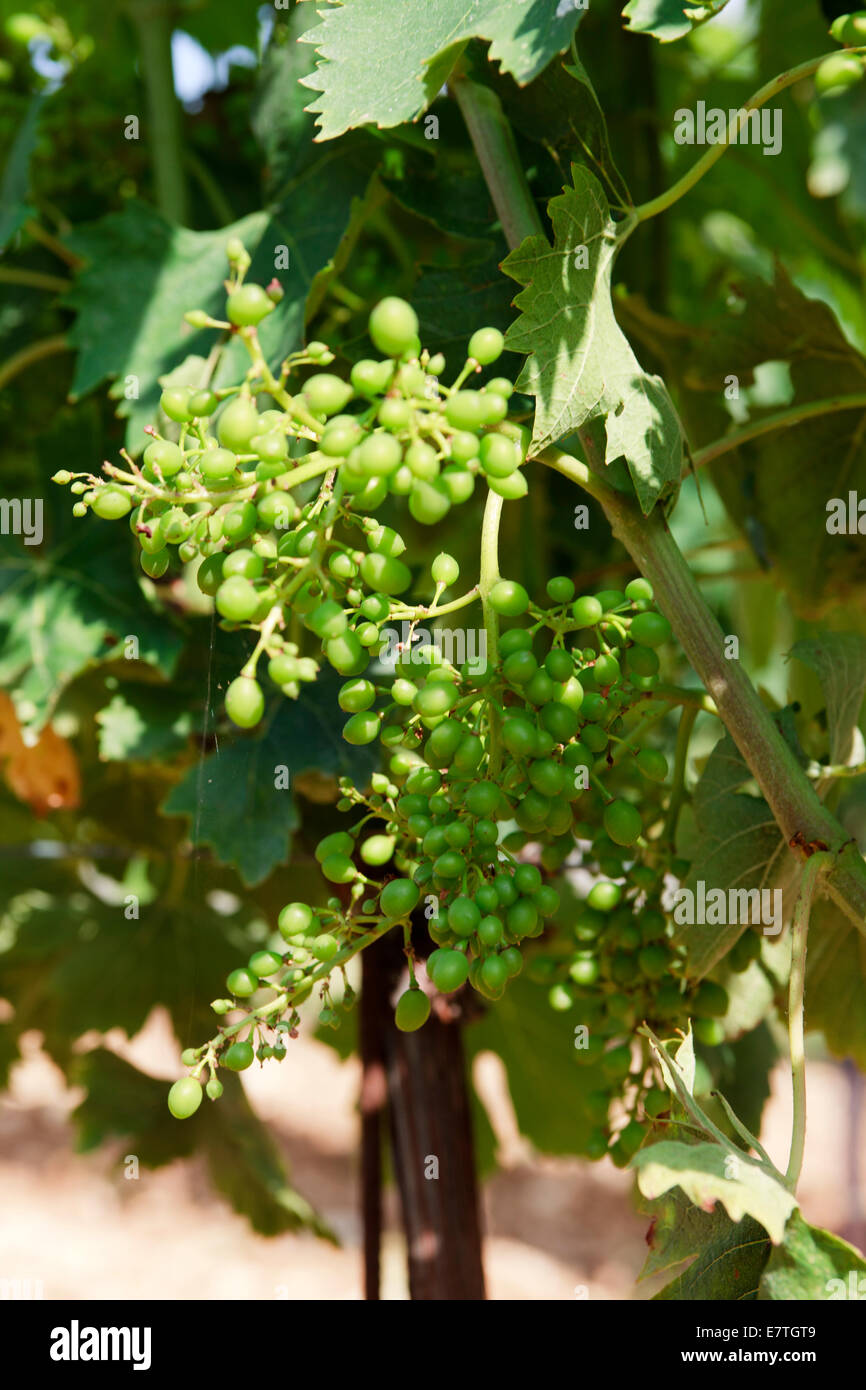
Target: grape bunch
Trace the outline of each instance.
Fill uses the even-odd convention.
[[[251,633],[252,652],[226,691],[226,715],[240,728],[253,729],[265,713],[268,681],[290,699],[318,677],[323,661],[344,678],[338,697],[348,744],[379,746],[381,766],[363,789],[343,778],[338,806],[348,825],[323,838],[315,854],[332,894],[323,904],[287,903],[269,943],[232,971],[212,1008],[223,1023],[211,1040],[182,1054],[189,1073],[170,1089],[169,1109],[182,1119],[223,1092],[219,1072],[283,1057],[300,1024],[299,1006],[316,992],[321,1026],[335,1026],[354,997],[345,972],[350,960],[388,930],[403,930],[409,984],[396,1004],[396,1027],[414,1032],[431,1016],[431,999],[468,988],[496,1002],[523,968],[547,990],[551,1008],[577,1017],[587,1036],[575,1059],[600,1065],[606,1088],[590,1094],[591,1154],[625,1162],[666,1101],[636,1027],[676,1027],[694,1015],[697,1037],[718,1044],[728,996],[717,982],[691,983],[662,904],[666,880],[689,871],[674,849],[676,794],[657,738],[660,721],[695,694],[664,683],[660,658],[672,634],[644,578],[599,593],[579,594],[569,576],[553,577],[541,602],[482,558],[480,579],[454,598],[461,567],[445,550],[431,564],[426,603],[408,601],[423,586],[399,530],[374,515],[384,505],[404,507],[416,522],[436,527],[483,482],[489,505],[526,494],[527,428],[509,415],[513,384],[495,376],[476,390],[466,384],[502,354],[503,336],[492,327],[473,333],[466,362],[450,386],[443,383],[444,359],[421,348],[415,311],[399,298],[384,299],[370,313],[369,335],[380,357],[358,360],[345,377],[325,370],[335,359],[325,343],[313,342],[272,371],[262,352],[257,328],[278,305],[282,291],[245,282],[249,259],[241,244],[231,242],[225,321],[194,309],[187,320],[243,341],[251,363],[240,387],[165,387],[141,465],[124,453],[125,468],[105,463],[103,478],[58,473],[76,495],[75,514],[129,520],[145,575],[156,581],[188,565],[227,629]],[[454,664],[421,625],[475,608],[485,641],[478,657]],[[566,871],[581,869],[592,886],[575,906]],[[425,961],[416,958],[413,928],[424,921],[431,941]],[[744,969],[759,942],[748,932],[737,946]],[[393,650],[393,623],[405,634]]]

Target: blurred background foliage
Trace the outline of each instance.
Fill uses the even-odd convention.
[[[283,299],[262,337],[275,359],[314,337],[351,359],[367,355],[366,318],[375,299],[396,292],[416,304],[424,343],[458,369],[476,325],[508,326],[514,285],[498,269],[507,249],[455,104],[443,88],[425,119],[318,140],[301,78],[313,71],[316,51],[296,38],[319,21],[310,0],[278,9],[211,0],[17,3],[2,0],[0,51],[0,442],[3,496],[44,499],[45,538],[37,548],[0,535],[0,892],[0,995],[15,1002],[0,1027],[0,1082],[17,1057],[20,1034],[37,1029],[51,1058],[86,1091],[77,1115],[83,1148],[120,1132],[148,1164],[201,1148],[224,1193],[266,1233],[318,1223],[241,1093],[187,1127],[171,1122],[162,1085],[104,1049],[82,1050],[80,1040],[118,1028],[133,1036],[155,1006],[167,1009],[181,1046],[211,1031],[207,1006],[236,957],[267,941],[283,901],[322,895],[310,848],[333,821],[337,776],[368,773],[367,753],[344,745],[331,682],[283,710],[263,741],[229,732],[220,695],[238,664],[237,637],[220,632],[188,575],[153,583],[137,573],[126,528],[69,517],[69,500],[48,482],[56,469],[95,469],[124,445],[138,454],[165,376],[193,371],[207,347],[181,317],[187,308],[219,306],[229,228],[252,250],[251,279],[270,279],[275,245],[291,248]],[[783,93],[784,153],[770,158],[753,145],[733,149],[683,202],[633,235],[616,267],[616,309],[645,366],[666,376],[695,450],[769,409],[865,386],[866,84],[820,99],[808,80]],[[865,632],[866,559],[858,536],[816,542],[828,496],[866,487],[865,417],[850,410],[755,440],[686,482],[671,523],[726,631],[740,634],[742,660],[776,705],[800,701],[801,738],[820,741],[825,697],[814,669],[784,659],[793,643],[825,628]],[[622,27],[621,3],[595,0],[578,28],[578,52],[607,118],[611,163],[586,90],[555,61],[522,87],[487,61],[486,44],[471,39],[465,61],[500,94],[540,208],[564,186],[570,162],[600,163],[637,204],[667,188],[696,158],[673,142],[674,112],[699,100],[732,109],[772,75],[831,48],[818,0],[733,0],[716,19],[670,44]],[[521,1129],[544,1152],[580,1152],[586,1137],[573,1102],[574,1085],[592,1088],[592,1069],[575,1072],[568,1020],[549,1009],[544,990],[523,979],[467,1033],[469,1053],[492,1048],[503,1056]],[[590,591],[633,573],[593,504],[588,529],[574,529],[575,494],[564,478],[535,469],[528,500],[505,508],[502,545],[510,575],[537,592],[551,574],[566,573]],[[775,1050],[766,1024],[736,1040],[773,1006],[772,974],[712,1062],[738,1112],[756,1129]],[[465,506],[446,546],[474,573],[481,511]],[[443,537],[400,517],[414,563],[426,568]],[[852,782],[836,806],[856,834],[866,827],[866,803]],[[292,793],[270,791],[254,770],[278,761],[292,771]],[[716,734],[699,721],[691,773],[700,772]],[[493,1162],[492,1133],[478,1110],[482,1166]],[[347,1052],[355,1029],[349,1018],[330,1040]]]

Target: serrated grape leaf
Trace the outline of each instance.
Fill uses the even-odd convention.
[[[294,780],[306,771],[351,776],[360,786],[365,783],[376,755],[367,748],[353,748],[342,739],[340,731],[345,720],[335,704],[333,679],[327,673],[295,701],[282,700],[260,735],[236,739],[193,766],[169,795],[161,809],[168,815],[184,815],[190,819],[192,844],[209,846],[220,863],[234,865],[247,885],[256,885],[290,856],[292,833],[300,823],[293,795]],[[288,773],[289,786],[284,786],[284,768]]]
[[[150,605],[141,590],[132,561],[132,542],[127,525],[93,518],[73,519],[69,497],[59,494],[49,499],[54,510],[51,541],[37,548],[26,546],[11,536],[0,536],[0,684],[13,695],[21,725],[37,733],[47,722],[67,686],[90,666],[123,655],[125,638],[137,638],[139,659],[158,668],[166,678],[173,674],[182,643],[171,615]]]
[[[640,1280],[665,1272],[671,1272],[688,1261],[654,1297],[654,1301],[714,1300],[723,1301],[750,1301],[756,1298],[759,1281],[772,1247],[763,1226],[748,1216],[735,1223],[719,1204],[709,1213],[692,1204],[681,1191],[675,1190],[644,1208],[652,1220],[646,1239],[650,1251],[639,1276]]]
[[[193,726],[193,717],[185,703],[160,687],[147,686],[127,687],[115,695],[96,716],[99,732],[99,756],[106,760],[158,759],[167,757],[186,748]]]
[[[731,736],[727,732],[714,748],[693,793],[692,803],[696,836],[690,845],[691,867],[684,888],[697,896],[702,881],[707,895],[713,890],[745,892],[782,890],[783,921],[787,921],[791,905],[788,899],[796,872],[796,863],[765,799],[743,790],[753,777]],[[738,907],[734,921],[723,923],[699,922],[677,926],[678,939],[687,946],[690,972],[702,977],[725,955],[745,928],[744,912]],[[791,713],[784,710],[775,720],[800,761],[804,761],[797,745]],[[775,906],[775,898],[765,900],[772,911]]]
[[[507,333],[506,346],[528,357],[516,386],[537,399],[532,446],[537,451],[566,437],[591,420],[604,419],[606,431],[606,464],[624,457],[643,512],[648,515],[657,500],[677,491],[683,468],[683,437],[679,420],[662,380],[643,371],[616,320],[611,300],[611,275],[620,238],[600,182],[586,168],[572,164],[573,185],[548,204],[554,232],[553,248],[542,234],[529,237],[508,256],[501,269],[524,287],[514,300],[520,314]]]
[[[791,649],[789,655],[804,663],[819,675],[826,701],[826,713],[830,744],[830,763],[843,766],[851,760],[866,688],[866,638],[856,633],[825,632],[818,636],[799,641]]]
[[[862,1300],[866,1294],[866,1262],[861,1252],[829,1231],[809,1225],[796,1211],[788,1221],[783,1243],[772,1250],[760,1282],[758,1293],[758,1301],[816,1301],[850,1299]]]
[[[680,1187],[690,1201],[708,1213],[720,1202],[734,1223],[749,1215],[764,1228],[775,1245],[783,1240],[786,1220],[797,1204],[792,1194],[762,1166],[746,1157],[741,1151],[728,1150],[718,1143],[689,1144],[662,1140],[638,1151],[632,1161],[641,1193],[650,1200],[660,1197],[675,1187]]]
[[[593,1124],[585,1111],[584,1100],[588,1093],[604,1086],[599,1064],[577,1065],[574,1027],[580,1023],[579,1009],[563,1015],[551,1009],[544,991],[527,979],[519,977],[511,982],[504,997],[491,1005],[483,1018],[467,1027],[464,1038],[468,1060],[485,1051],[493,1051],[503,1063],[519,1129],[539,1151],[552,1154],[578,1154],[584,1152]]]
[[[226,1090],[217,1103],[204,1099],[197,1114],[182,1123],[171,1117],[166,1104],[167,1084],[144,1073],[106,1049],[94,1049],[76,1061],[72,1079],[87,1092],[71,1117],[77,1128],[79,1152],[91,1150],[112,1136],[121,1135],[144,1168],[156,1168],[200,1152],[206,1159],[213,1184],[258,1233],[271,1236],[304,1228],[335,1242],[335,1236],[310,1205],[292,1186],[274,1139],[254,1114],[237,1077],[220,1073]]]
[[[247,280],[267,284],[275,275],[284,290],[284,298],[258,329],[263,351],[273,368],[302,343],[309,298],[317,299],[346,251],[341,244],[358,219],[378,152],[354,141],[307,164],[282,192],[281,201],[268,212],[255,212],[228,227],[202,233],[172,226],[151,209],[130,199],[121,211],[76,229],[67,239],[70,247],[86,261],[64,303],[77,313],[69,338],[78,353],[71,394],[76,399],[109,379],[111,396],[119,401],[118,414],[128,419],[127,447],[137,454],[146,442],[142,427],[157,417],[161,378],[192,356],[207,357],[216,339],[213,330],[191,330],[182,317],[188,309],[201,308],[222,319],[225,310],[226,244],[230,236],[240,237],[253,257]],[[226,345],[213,380],[217,384],[236,383],[250,363],[242,344],[233,340]],[[288,255],[288,268],[277,258]]]
[[[806,968],[806,1021],[809,1029],[823,1032],[829,1050],[839,1058],[851,1058],[866,1072],[866,938],[837,906],[829,900],[820,899],[814,903],[811,913]]]
[[[321,94],[306,108],[318,116],[319,140],[327,140],[363,124],[389,128],[417,118],[443,85],[467,41],[475,37],[490,42],[489,58],[523,85],[538,75],[558,53],[566,48],[584,12],[569,0],[532,0],[517,6],[509,0],[425,0],[424,5],[407,5],[404,0],[351,0],[350,4],[334,4],[319,13],[323,23],[303,35],[300,42],[314,44],[320,57],[314,73],[303,79],[303,85]]]
[[[698,3],[694,0],[629,0],[623,11],[623,16],[629,21],[628,28],[632,31],[651,34],[662,42],[672,42],[690,33],[692,29],[719,14],[729,0],[709,0],[705,3]]]
[[[38,133],[38,127],[44,105],[44,96],[38,92],[32,98],[14,138],[0,178],[0,248],[6,247],[28,219],[35,214],[35,209],[27,202],[30,186],[30,162]]]

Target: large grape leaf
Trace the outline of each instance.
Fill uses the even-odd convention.
[[[628,28],[632,31],[651,34],[662,42],[672,42],[688,34],[692,29],[719,14],[729,0],[706,0],[705,4],[694,0],[629,0],[623,11],[623,16],[629,21]]]
[[[144,1168],[157,1168],[178,1158],[200,1153],[205,1157],[214,1186],[262,1235],[275,1235],[305,1228],[326,1239],[336,1240],[332,1232],[305,1199],[293,1187],[274,1138],[259,1121],[246,1098],[238,1078],[224,1075],[224,1094],[216,1104],[205,1099],[195,1117],[181,1124],[167,1112],[167,1084],[142,1072],[113,1053],[101,1048],[85,1053],[75,1065],[74,1079],[87,1093],[71,1116],[77,1128],[79,1151],[89,1151],[113,1136],[122,1135]]]
[[[11,536],[0,536],[0,683],[13,696],[21,724],[36,733],[44,726],[68,685],[88,667],[124,654],[122,644],[127,637],[136,637],[140,661],[153,664],[168,678],[172,675],[182,642],[169,614],[146,602],[136,576],[128,527],[91,518],[80,520],[71,517],[71,500],[58,494],[52,544],[28,548]]]
[[[221,318],[225,309],[226,244],[230,236],[239,236],[253,256],[248,279],[267,283],[276,275],[285,293],[279,305],[261,326],[259,334],[264,353],[273,367],[302,342],[310,294],[321,295],[328,277],[347,250],[341,245],[357,218],[378,153],[372,147],[351,142],[308,163],[282,191],[281,201],[269,211],[255,212],[228,227],[202,233],[172,226],[153,210],[130,199],[121,210],[70,233],[67,244],[86,261],[65,301],[77,314],[69,339],[78,352],[71,394],[75,399],[110,379],[110,394],[119,401],[118,414],[128,418],[128,449],[138,453],[145,443],[142,427],[156,417],[161,379],[191,356],[207,357],[215,340],[213,330],[191,330],[182,317],[188,309],[201,308]],[[250,363],[241,344],[230,341],[214,378],[217,383],[237,381]],[[277,267],[282,247],[288,248],[288,268]]]
[[[528,356],[517,386],[537,399],[532,445],[536,451],[569,435],[590,420],[604,419],[607,434],[606,463],[625,458],[642,509],[647,515],[659,498],[677,490],[683,469],[683,437],[679,420],[661,379],[643,372],[614,315],[611,299],[611,276],[620,238],[601,185],[589,170],[572,164],[573,185],[548,204],[554,231],[553,248],[542,234],[529,237],[509,255],[501,268],[525,288],[514,299],[520,315],[507,334],[507,347]]]
[[[680,1190],[676,1189],[644,1208],[653,1219],[646,1237],[649,1253],[638,1278],[643,1279],[681,1267],[654,1297],[656,1301],[710,1300],[725,1301],[749,1301],[756,1298],[760,1277],[772,1248],[764,1228],[749,1216],[735,1223],[719,1204],[708,1212],[692,1204]]]
[[[728,1151],[719,1143],[692,1144],[663,1140],[639,1150],[632,1161],[641,1193],[651,1200],[679,1186],[692,1203],[709,1212],[720,1202],[733,1222],[738,1222],[748,1215],[763,1227],[775,1245],[784,1240],[785,1222],[798,1203],[789,1190],[761,1165],[738,1152]]]
[[[714,748],[693,793],[692,805],[696,834],[689,839],[690,871],[684,888],[696,894],[701,880],[709,890],[779,890],[783,893],[783,920],[789,920],[789,895],[797,865],[766,801],[746,789],[753,776],[729,733],[725,735]],[[679,938],[688,949],[690,971],[699,977],[707,973],[727,953],[747,924],[736,921],[725,924],[698,922],[678,927]],[[784,712],[776,720],[790,745],[797,749],[791,714]]]
[[[30,160],[37,139],[39,122],[44,108],[44,98],[41,93],[33,96],[13,141],[0,178],[0,248],[6,247],[34,211],[28,200],[30,184]]]
[[[120,760],[165,758],[183,750],[187,745],[194,721],[186,702],[161,686],[145,685],[137,686],[128,685],[114,694],[109,702],[96,716],[99,729],[99,755],[106,760]]]
[[[285,863],[291,854],[292,833],[300,824],[293,793],[296,778],[306,772],[351,776],[363,786],[376,755],[368,749],[351,747],[339,735],[343,717],[336,706],[333,681],[327,674],[296,701],[282,700],[260,735],[237,739],[192,766],[180,783],[172,790],[161,809],[168,815],[184,815],[190,819],[192,844],[209,846],[219,862],[235,866],[246,884],[257,885],[278,865]],[[289,773],[287,787],[282,769]]]
[[[319,139],[326,140],[366,123],[388,128],[416,118],[442,87],[467,41],[476,37],[490,42],[489,58],[522,84],[530,82],[568,45],[583,12],[568,0],[528,0],[524,5],[508,0],[424,0],[424,5],[407,5],[404,0],[353,0],[348,4],[333,4],[321,13],[323,23],[303,35],[301,42],[315,44],[320,58],[315,72],[302,80],[304,85],[320,93],[307,109],[318,115]]]
[[[758,1294],[759,1301],[821,1301],[833,1299],[862,1299],[866,1294],[866,1261],[859,1251],[829,1231],[809,1225],[796,1211],[788,1221],[783,1243],[773,1248],[761,1278]]]
[[[852,761],[852,753],[857,752],[857,761],[862,750],[862,741],[858,734],[858,726],[866,688],[866,637],[856,633],[825,632],[816,637],[801,640],[792,647],[789,655],[806,664],[819,675],[826,702],[826,717],[829,734],[829,753],[831,765],[845,765]]]
[[[551,1009],[544,991],[527,979],[520,977],[512,981],[503,999],[491,1005],[481,1020],[466,1029],[465,1044],[469,1060],[484,1051],[493,1051],[503,1063],[519,1129],[539,1151],[554,1154],[584,1153],[592,1125],[583,1103],[587,1093],[605,1086],[599,1064],[577,1065],[574,1027],[580,1023],[579,1010],[564,1015]]]

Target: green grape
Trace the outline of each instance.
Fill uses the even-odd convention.
[[[508,964],[498,955],[488,955],[483,961],[479,973],[481,982],[487,991],[495,996],[501,994],[509,978]]]
[[[621,901],[623,890],[621,885],[604,881],[594,884],[586,899],[588,905],[591,909],[607,913],[613,911]]]
[[[507,500],[518,500],[528,494],[528,483],[523,473],[515,472],[510,477],[500,478],[488,476],[488,485],[491,490]]]
[[[440,552],[433,561],[431,567],[431,576],[435,584],[450,587],[457,582],[460,572],[458,562],[450,555],[444,552]]]
[[[357,871],[352,861],[347,855],[339,853],[329,854],[322,862],[321,867],[323,876],[331,882],[345,884],[353,881],[357,876]]]
[[[255,727],[261,720],[265,706],[264,696],[258,681],[253,678],[239,676],[232,681],[226,691],[225,706],[227,715],[238,727],[246,729]]]
[[[141,569],[151,578],[157,579],[162,577],[168,569],[170,556],[167,549],[163,548],[149,553],[143,552],[140,558]]]
[[[431,1002],[427,995],[419,988],[415,987],[407,990],[400,996],[395,1009],[395,1025],[402,1032],[412,1032],[422,1027],[429,1017],[431,1010]]]
[[[640,750],[636,756],[636,764],[645,777],[653,781],[664,782],[668,773],[668,767],[666,758],[662,753],[656,750],[646,748]]]
[[[203,479],[208,483],[215,483],[223,481],[231,477],[237,469],[237,459],[235,453],[225,448],[213,448],[203,452],[198,461],[198,465]]]
[[[229,321],[236,326],[252,326],[257,324],[275,308],[274,303],[260,285],[249,283],[234,290],[227,296],[226,313]]]
[[[330,664],[342,675],[347,676],[360,674],[369,665],[369,659],[355,633],[350,629],[337,637],[329,639],[324,644],[325,653]],[[388,564],[399,564],[399,561],[387,561]]]
[[[165,415],[170,419],[178,423],[186,423],[192,418],[189,406],[190,398],[190,390],[186,387],[168,387],[162,391],[160,399],[160,406]]]
[[[108,486],[98,490],[92,504],[92,511],[102,519],[116,520],[128,515],[132,507],[132,501],[128,494],[119,488]]]
[[[357,394],[365,396],[373,396],[384,392],[387,388],[393,373],[393,364],[389,362],[381,362],[370,359],[361,359],[352,368],[350,374],[351,383]]]
[[[184,1077],[175,1082],[170,1089],[168,1096],[168,1107],[174,1118],[183,1119],[191,1117],[198,1109],[201,1103],[203,1094],[200,1082],[192,1077]]]
[[[627,584],[624,591],[625,597],[633,601],[652,601],[654,596],[652,587],[648,581],[642,577],[638,577]]]
[[[861,60],[852,54],[844,53],[835,53],[826,58],[815,71],[814,77],[815,89],[822,96],[836,96],[861,81],[864,73],[864,68]]]
[[[412,348],[418,333],[418,318],[410,305],[400,298],[389,296],[380,301],[371,312],[368,323],[369,334],[376,348],[388,357],[399,357]]]
[[[513,876],[513,882],[519,893],[527,895],[538,892],[542,885],[542,879],[540,871],[534,864],[519,864],[515,870]]]
[[[231,971],[226,980],[226,987],[229,993],[238,997],[247,997],[255,993],[259,986],[259,981],[257,977],[251,970],[244,968],[239,968]]]
[[[462,875],[466,867],[464,857],[458,852],[454,850],[446,850],[437,857],[433,865],[434,875],[442,879],[456,879]]]
[[[360,848],[360,856],[364,863],[375,866],[380,866],[388,862],[392,857],[396,843],[394,835],[377,834],[368,837],[362,844]]]
[[[520,897],[506,909],[505,919],[507,928],[514,938],[520,939],[533,933],[538,923],[538,910],[530,898]]]
[[[379,735],[381,724],[381,717],[371,711],[355,713],[346,721],[342,731],[342,736],[346,742],[354,746],[362,746],[372,743]]]
[[[294,938],[302,936],[309,932],[314,919],[312,910],[304,903],[289,903],[281,910],[278,921],[278,927],[281,935],[289,942]]]
[[[607,687],[620,680],[621,674],[619,663],[615,656],[603,653],[595,659],[593,672],[596,683],[601,687]]]
[[[491,327],[486,327],[476,330],[471,336],[468,346],[468,356],[473,358],[482,366],[490,364],[500,356],[504,347],[504,337],[498,329]]]
[[[492,587],[487,598],[494,611],[504,616],[515,617],[525,613],[529,605],[529,597],[524,587],[515,581],[500,579]]]
[[[653,612],[638,613],[631,621],[630,635],[635,642],[643,646],[654,648],[669,640],[672,632],[668,620],[658,613]]]
[[[340,708],[349,713],[358,713],[367,709],[374,703],[376,696],[376,689],[370,681],[363,679],[354,679],[345,683],[341,688],[338,694],[338,701]]]
[[[519,467],[521,460],[520,452],[514,442],[501,434],[492,433],[484,436],[480,443],[479,456],[482,467],[489,477],[498,478],[507,478]]]
[[[323,431],[319,445],[320,451],[328,457],[345,458],[360,443],[363,436],[360,425],[352,417],[341,417],[332,419]]]
[[[651,980],[661,979],[668,970],[670,963],[670,953],[663,945],[646,945],[638,952],[638,962],[641,973]]]
[[[177,444],[162,440],[155,440],[145,450],[143,456],[145,464],[160,472],[165,479],[174,478],[184,468],[184,453]]]
[[[331,373],[318,373],[309,377],[303,384],[303,396],[311,411],[317,415],[332,416],[339,413],[353,396],[352,386]]]
[[[240,549],[227,554],[224,558],[215,556],[210,558],[220,558],[223,577],[227,578],[236,575],[249,580],[254,580],[260,578],[264,571],[264,559],[251,550],[247,549]]]
[[[242,1071],[247,1069],[252,1065],[254,1058],[252,1045],[247,1041],[233,1043],[227,1050],[221,1059],[221,1066],[233,1071]]]
[[[236,397],[230,401],[220,414],[217,423],[217,436],[220,444],[224,449],[237,453],[249,453],[252,439],[260,433],[260,418],[253,402],[243,397]]]
[[[411,487],[408,505],[410,513],[416,521],[424,525],[435,525],[447,514],[452,504],[451,495],[447,486],[439,478],[429,482],[416,478]]]
[[[458,430],[452,437],[450,445],[450,457],[458,464],[466,464],[479,456],[480,444],[479,437],[475,433],[465,430]]]
[[[481,920],[481,913],[475,902],[470,898],[463,896],[454,899],[448,909],[447,918],[449,927],[457,936],[467,938],[473,935],[477,929]]]
[[[454,705],[458,697],[458,692],[451,682],[439,681],[432,683],[428,681],[426,685],[420,688],[413,702],[416,712],[424,718],[429,718],[446,714]]]
[[[339,951],[339,939],[331,933],[324,933],[319,935],[308,946],[315,959],[321,962],[326,962],[333,959]]]
[[[704,1045],[713,1047],[721,1045],[725,1040],[725,1034],[723,1026],[717,1018],[698,1017],[694,1022],[693,1026],[694,1036],[696,1040]]]
[[[223,1095],[224,1089],[223,1085],[217,1078],[211,1078],[207,1083],[205,1088],[207,1096],[210,1100],[215,1101]]]
[[[644,830],[639,812],[628,802],[621,799],[610,801],[605,808],[603,815],[603,823],[606,832],[616,844],[627,846],[634,844]]]
[[[365,478],[380,477],[390,475],[400,466],[402,455],[400,444],[392,435],[384,431],[377,431],[366,437],[353,453],[350,459]],[[342,471],[345,479],[346,465]]]
[[[737,940],[731,949],[728,959],[734,972],[739,973],[745,971],[752,962],[760,957],[761,951],[761,939],[757,932],[747,928]]]
[[[660,663],[658,656],[652,648],[636,645],[627,650],[627,660],[629,671],[634,675],[645,678],[655,676],[658,672]]]
[[[595,627],[602,617],[604,610],[597,597],[591,596],[582,596],[576,600],[572,606],[572,616],[579,629]]]
[[[380,909],[387,918],[394,919],[405,917],[416,907],[420,897],[419,886],[410,879],[393,879],[384,887],[380,896]]]
[[[245,501],[231,506],[223,517],[223,534],[227,541],[233,544],[246,539],[256,528],[258,521],[258,514],[257,509],[251,501]]]
[[[561,648],[553,648],[547,655],[544,662],[544,666],[547,673],[553,681],[560,683],[566,682],[574,673],[574,665],[573,658],[570,653]]]
[[[192,391],[189,402],[189,408],[194,418],[208,417],[217,409],[218,399],[214,392],[207,389],[197,391]]]
[[[720,1018],[726,1014],[729,1006],[729,997],[724,987],[711,980],[703,980],[699,985],[693,1001],[693,1011],[698,1018]]]
[[[617,1143],[626,1154],[631,1158],[642,1145],[646,1132],[645,1128],[638,1121],[632,1120],[625,1127],[617,1137]]]
[[[405,451],[404,462],[409,471],[411,478],[426,481],[431,481],[439,476],[440,466],[438,454],[432,446],[422,440],[414,440]]]
[[[494,815],[500,806],[501,798],[501,793],[499,788],[495,783],[487,781],[479,781],[471,785],[467,790],[465,800],[467,808],[474,816],[487,817]]]
[[[589,987],[596,984],[600,976],[600,969],[598,960],[590,955],[581,955],[574,960],[569,968],[569,974],[574,983],[583,987]]]
[[[305,619],[305,625],[319,637],[323,640],[339,636],[345,631],[348,624],[347,616],[340,604],[332,600],[325,600],[314,609]]]
[[[248,966],[253,975],[261,978],[265,978],[276,973],[283,965],[283,959],[273,951],[262,950],[254,953],[249,959]]]
[[[320,864],[330,855],[335,854],[351,855],[354,851],[355,843],[351,835],[344,831],[338,831],[324,837],[318,844],[315,851],[315,857]]]
[[[448,422],[458,432],[475,432],[487,422],[487,404],[479,391],[471,390],[458,390],[446,400],[445,415]]]
[[[398,432],[407,428],[412,418],[412,407],[408,401],[393,397],[387,397],[380,406],[377,417],[380,423],[386,430]]]
[[[369,587],[388,595],[396,595],[405,591],[411,583],[411,572],[403,562],[393,557],[382,555],[374,552],[365,555],[360,565],[361,576]]]
[[[433,984],[440,993],[449,993],[454,991],[465,983],[469,972],[469,963],[467,958],[462,952],[447,948],[435,952],[429,959],[427,963],[428,974]]]
[[[504,936],[503,923],[499,917],[489,913],[478,922],[477,933],[479,940],[484,947],[491,949],[501,944]]]

